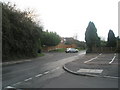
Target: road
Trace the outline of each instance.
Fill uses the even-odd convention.
[[[118,88],[118,78],[106,78],[95,77],[79,76],[71,74],[63,70],[63,68],[62,68],[64,64],[69,62],[74,61],[83,57],[84,57],[85,53],[85,51],[81,51],[78,53],[45,53],[45,56],[36,58],[27,62],[20,63],[18,64],[3,66],[3,76],[2,78],[3,82],[2,87],[3,85],[3,89],[8,88],[14,87],[15,88]],[[116,70],[117,56],[113,62],[112,59],[114,58],[110,58],[112,64],[114,62],[116,63],[113,65],[109,65],[108,70],[111,66],[112,70]],[[117,77],[119,77],[116,75],[117,71],[113,71],[112,74],[110,72],[110,75],[114,75]],[[104,57],[108,55],[109,56],[109,54],[102,54],[101,57],[103,61]],[[96,63],[95,60],[93,60],[91,61],[88,62],[92,62]],[[115,55],[113,54],[110,55],[112,57]],[[110,62],[109,60],[108,64]],[[105,68],[104,66],[103,70]],[[97,57],[96,59],[98,59]],[[86,61],[88,61],[87,59]]]

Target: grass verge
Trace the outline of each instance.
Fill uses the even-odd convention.
[[[65,52],[66,49],[64,48],[59,48],[57,49],[51,50],[48,52]]]
[[[40,57],[44,56],[44,54],[42,53],[38,53],[37,56]]]

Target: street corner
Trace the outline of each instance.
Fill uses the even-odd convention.
[[[74,61],[75,62],[71,62],[69,63],[64,65],[63,68],[64,70],[68,72],[76,75],[87,76],[97,77],[108,78],[117,78],[115,79],[119,78],[118,75],[118,71],[117,62],[118,64],[117,60],[118,60],[116,56],[116,54],[99,54],[98,56],[90,58],[83,57],[82,59]]]
[[[103,71],[99,69],[96,69],[96,66],[90,65],[83,63],[79,62],[82,60],[77,60],[75,61],[74,61],[67,63],[63,65],[63,69],[68,72],[76,75],[87,76],[98,76],[100,73],[101,72]]]
[[[100,73],[101,74],[103,70],[101,69],[87,69],[83,67],[82,69],[82,67],[80,68],[77,67],[77,68],[71,66],[70,68],[70,64],[68,67],[68,65],[64,65],[63,68],[64,70],[72,74],[76,75],[85,76],[96,77],[100,77]]]
[[[74,70],[71,69],[69,65],[68,67],[68,64],[65,64],[63,67],[64,70],[72,74],[79,75],[79,73],[78,73]]]

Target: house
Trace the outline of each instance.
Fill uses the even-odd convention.
[[[67,36],[67,38],[61,37],[61,41],[58,45],[54,46],[48,46],[44,48],[44,51],[48,51],[62,48],[76,48],[77,46],[74,42],[75,40],[71,37],[68,38]]]

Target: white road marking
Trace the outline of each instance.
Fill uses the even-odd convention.
[[[43,75],[44,74],[39,74],[34,77],[39,77]]]
[[[93,60],[98,58],[99,57],[94,57],[96,58],[93,58],[84,62],[85,63],[87,63]]]
[[[27,78],[29,79],[25,79],[24,81],[28,81],[32,79],[33,78]]]
[[[13,84],[13,86],[17,85],[22,83],[23,82],[20,82]]]
[[[120,77],[110,76],[105,76],[103,77],[109,78],[113,78],[118,79]]]
[[[14,88],[16,87],[8,86],[5,88]]]
[[[34,77],[39,77],[43,75],[44,74],[47,74],[51,72],[49,71],[47,71],[42,74],[39,74]],[[55,69],[51,70],[52,72],[60,68],[61,67],[56,67]],[[22,83],[23,82],[20,82],[13,84],[13,86],[17,85]],[[24,81],[28,81],[33,79],[31,78],[27,78],[29,79],[25,79]],[[15,87],[8,86],[5,88],[13,88]]]
[[[47,71],[42,74],[47,74],[51,71]]]
[[[91,59],[84,62],[85,63],[87,63],[93,60],[98,58],[99,55],[102,55],[102,53],[100,54],[94,58]]]
[[[102,73],[103,70],[101,69],[79,69],[77,72],[90,73]]]
[[[109,63],[110,64],[115,60],[116,56],[115,55]]]

